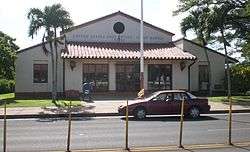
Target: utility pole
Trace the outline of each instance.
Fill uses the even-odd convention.
[[[140,29],[140,89],[143,90],[144,88],[144,56],[143,41],[143,0],[141,0],[141,14]]]
[[[6,152],[6,147],[7,149],[6,142],[6,131],[7,133],[6,126],[7,123],[6,118],[7,120],[6,115],[6,101],[4,101],[4,122],[3,135],[3,152]]]

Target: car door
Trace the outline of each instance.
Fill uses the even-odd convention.
[[[189,105],[188,106],[188,101],[189,99],[186,93],[184,92],[174,92],[173,95],[173,101],[171,106],[172,108],[173,114],[180,114],[181,110],[181,104],[184,97],[184,111],[185,111],[187,110]]]
[[[148,112],[151,114],[164,114],[166,110],[165,111],[166,107],[165,108],[166,104],[166,93],[160,93],[160,94],[153,98],[148,102]]]

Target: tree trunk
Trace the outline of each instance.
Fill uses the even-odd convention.
[[[226,41],[224,36],[224,32],[223,28],[220,28],[220,31],[222,36],[223,42],[225,53],[225,59],[226,67],[227,81],[227,85],[228,89],[227,87],[228,91],[227,93],[228,99],[229,99],[231,95],[231,87],[230,72],[228,59],[228,55]]]
[[[54,56],[53,47],[52,40],[49,40],[49,42],[51,53],[51,71],[52,85],[52,93],[51,91],[52,98],[52,102],[55,102],[56,98],[55,82],[55,67]]]
[[[202,43],[203,46],[206,57],[206,58],[208,65],[208,92],[209,90],[208,95],[211,96],[212,94],[212,84],[211,86],[212,82],[212,78],[211,69],[210,59],[209,58],[207,49],[205,48],[207,43],[206,43],[204,39],[202,41],[203,45]]]
[[[58,76],[58,57],[57,46],[56,35],[57,37],[56,32],[56,28],[54,28],[54,33],[55,33],[54,37],[55,35],[54,40],[55,55],[55,93],[56,91],[55,96],[56,101],[57,99],[57,91],[58,93],[57,88],[58,78],[57,80]]]

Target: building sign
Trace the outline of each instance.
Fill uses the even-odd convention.
[[[140,37],[139,36],[131,35],[118,35],[120,34],[113,35],[95,34],[73,34],[72,37],[69,37],[69,40],[73,40],[82,41],[102,41],[107,42],[111,41],[120,42],[124,42],[139,41],[140,39]],[[163,41],[164,39],[164,37],[156,36],[144,36],[144,40],[145,42],[156,41]]]

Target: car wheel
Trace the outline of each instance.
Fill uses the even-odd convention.
[[[138,119],[144,119],[146,116],[146,110],[144,108],[140,107],[141,108],[137,108],[134,113],[134,116]]]
[[[200,117],[200,110],[196,107],[192,107],[189,111],[189,116],[194,119],[196,119]]]

